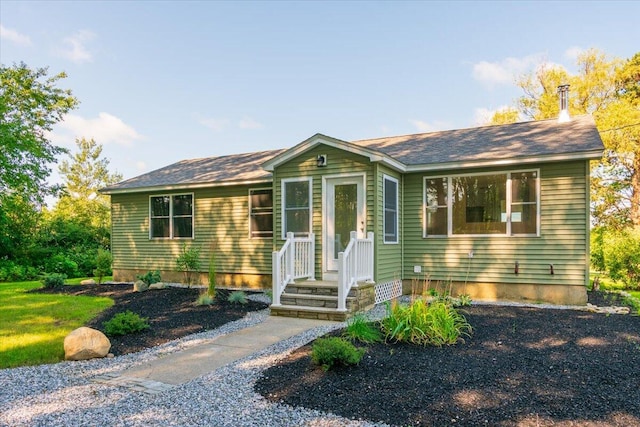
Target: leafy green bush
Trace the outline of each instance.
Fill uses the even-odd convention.
[[[182,247],[181,253],[179,255],[176,260],[177,268],[180,271],[184,272],[185,283],[189,286],[192,285],[193,275],[199,271],[201,263],[200,260],[200,248],[193,247],[187,248],[186,242]]]
[[[248,302],[247,296],[245,292],[241,291],[235,291],[230,293],[227,299],[227,301],[233,304],[246,305]]]
[[[209,293],[204,293],[200,295],[199,296],[195,303],[196,306],[207,305],[211,305],[215,302],[215,297],[210,295]]]
[[[66,275],[59,273],[52,273],[47,275],[43,278],[42,282],[45,288],[54,289],[58,289],[63,287],[66,278]]]
[[[63,253],[58,253],[49,258],[45,263],[45,271],[49,273],[59,273],[64,274],[68,277],[79,277],[78,264]]]
[[[103,323],[104,333],[109,336],[118,336],[125,335],[141,331],[149,328],[148,319],[144,318],[137,314],[127,310],[127,311],[115,314],[110,320]]]
[[[157,269],[156,271],[149,271],[143,275],[137,275],[136,278],[137,280],[141,280],[147,284],[147,285],[151,285],[151,284],[160,282],[161,281],[161,277],[160,273]]]
[[[96,267],[94,270],[94,274],[98,279],[98,284],[101,284],[103,277],[111,274],[112,256],[110,252],[103,249],[99,249],[97,253],[95,261]]]
[[[388,339],[416,344],[425,345],[429,344],[439,346],[447,344],[454,344],[464,335],[469,336],[472,330],[471,326],[463,315],[458,312],[450,301],[437,300],[429,304],[423,299],[416,299],[410,305],[393,304],[387,303],[387,315],[381,322],[382,330]]]
[[[313,363],[321,366],[326,372],[337,365],[349,366],[358,364],[361,360],[366,350],[357,348],[351,343],[342,338],[336,337],[329,337],[327,338],[320,338],[316,340],[312,346],[312,353],[311,355]]]
[[[350,319],[349,320],[343,334],[344,337],[366,343],[374,343],[381,342],[383,338],[382,333],[378,327],[372,323],[367,321],[364,315],[359,313]]]
[[[607,273],[612,279],[622,281],[628,289],[640,289],[640,227],[633,229],[626,229],[618,232],[609,230],[605,233],[603,240],[603,251],[604,265]]]
[[[39,275],[38,269],[34,267],[26,265],[21,265],[13,261],[6,259],[0,259],[0,282],[9,282],[31,280],[37,279]]]

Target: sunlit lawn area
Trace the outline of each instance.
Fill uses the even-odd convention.
[[[110,298],[29,293],[27,291],[41,287],[41,282],[18,282],[0,283],[0,354],[0,369],[26,365],[33,365],[58,362],[64,358],[63,340],[68,333],[84,324],[103,310],[114,304]],[[74,279],[70,283],[78,283],[83,279]]]

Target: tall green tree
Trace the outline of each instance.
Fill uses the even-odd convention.
[[[53,145],[47,136],[55,124],[62,120],[63,116],[77,106],[78,102],[69,90],[57,87],[58,82],[67,76],[63,72],[48,78],[48,68],[30,69],[23,63],[9,67],[0,64],[0,194],[19,193],[33,200],[42,201],[43,197],[54,192],[55,188],[47,184],[47,179],[51,173],[50,164],[55,162],[56,155],[63,153],[65,149]]]
[[[69,159],[64,159],[58,169],[63,179],[63,194],[56,205],[54,213],[69,218],[75,219],[82,223],[90,224],[92,227],[108,229],[110,225],[110,202],[109,197],[99,193],[99,189],[115,183],[122,180],[122,175],[116,172],[109,172],[109,160],[102,157],[103,146],[92,139],[76,139],[77,152],[68,155]]]
[[[620,228],[630,225],[640,226],[640,53],[626,61],[615,58],[611,59],[598,50],[590,49],[577,57],[577,74],[570,74],[563,67],[545,66],[518,79],[518,86],[525,92],[516,102],[516,109],[522,116],[537,120],[556,118],[559,113],[557,87],[562,84],[571,84],[569,110],[572,115],[592,114],[605,145],[605,153],[602,160],[592,166],[592,191],[593,215],[597,225]],[[504,123],[504,116],[493,115],[493,123]]]

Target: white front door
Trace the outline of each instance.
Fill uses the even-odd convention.
[[[325,208],[323,224],[324,242],[323,246],[324,262],[324,271],[338,271],[338,253],[344,251],[349,242],[351,231],[356,231],[359,237],[365,237],[365,208],[364,175],[325,178],[324,204]]]

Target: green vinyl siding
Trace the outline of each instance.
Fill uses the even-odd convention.
[[[220,273],[271,274],[271,261],[272,239],[249,239],[248,187],[241,186],[200,189],[194,191],[194,239],[149,239],[149,193],[115,194],[111,196],[112,212],[112,247],[115,269],[160,270],[176,270],[176,259],[184,243],[188,246],[201,248],[202,271],[208,271],[208,260],[211,248],[215,248],[217,268]],[[164,193],[155,191],[152,195],[184,193],[178,191]]]
[[[405,203],[404,222],[404,279],[428,277],[432,280],[444,280],[495,283],[521,283],[583,285],[585,281],[585,267],[588,263],[588,163],[583,161],[526,166],[540,169],[540,237],[502,236],[490,236],[466,237],[462,236],[423,238],[423,177],[428,176],[441,176],[460,173],[460,171],[447,171],[431,175],[419,173],[405,175],[404,196]],[[464,171],[474,173],[519,170],[513,167]],[[414,273],[414,266],[420,266],[423,273]],[[515,274],[515,262],[519,263],[519,274]],[[469,258],[469,250],[473,250],[473,258]],[[550,274],[551,263],[555,274]]]
[[[376,164],[376,181],[375,204],[376,208],[375,217],[375,262],[374,260],[375,281],[379,283],[383,283],[402,278],[402,247],[404,243],[403,233],[405,229],[403,217],[404,212],[403,205],[405,198],[403,187],[403,178],[401,174],[382,165]],[[394,178],[398,180],[398,207],[399,211],[398,222],[398,232],[399,236],[398,243],[384,243],[384,201],[383,197],[384,189],[384,179],[385,175]]]
[[[274,173],[274,238],[276,249],[282,247],[282,214],[281,210],[282,196],[282,180],[312,177],[312,231],[315,235],[315,255],[316,277],[322,277],[323,265],[323,247],[322,221],[323,207],[323,176],[335,176],[353,174],[365,174],[366,178],[365,187],[366,222],[365,227],[367,231],[373,231],[373,190],[375,183],[373,179],[373,167],[367,158],[332,147],[320,144],[277,167]],[[317,167],[317,158],[319,154],[327,155],[327,165],[323,167]]]

